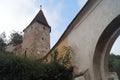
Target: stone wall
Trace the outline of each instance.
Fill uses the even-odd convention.
[[[64,52],[65,54],[65,48],[68,48],[69,47],[68,42],[67,36],[65,39],[62,39],[62,42],[57,43],[49,52],[44,58],[45,60],[46,58],[48,62],[49,62],[51,58],[51,54],[53,54],[56,49],[58,52],[58,57],[61,57],[65,55]]]
[[[23,54],[27,55],[25,56],[33,57],[37,59],[39,59],[46,55],[50,49],[50,28],[41,24],[37,22],[33,23],[30,27],[28,27],[26,31],[25,29],[24,35],[22,47],[23,51]]]

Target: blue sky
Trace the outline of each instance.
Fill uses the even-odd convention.
[[[51,34],[51,47],[53,47],[53,46],[57,41],[67,27],[74,18],[84,5],[87,1],[88,0],[0,0],[0,29],[0,33],[4,32],[8,35],[14,31],[20,31],[20,32],[29,25],[29,24],[33,19],[40,9],[40,5],[42,5],[42,9],[46,17],[48,22],[50,25],[52,29]],[[114,50],[117,48],[113,48],[111,52],[113,52],[117,53],[119,52],[114,52],[118,50]]]

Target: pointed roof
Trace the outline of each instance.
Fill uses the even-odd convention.
[[[47,26],[50,27],[44,15],[42,10],[40,10],[33,21],[37,21],[42,24]]]
[[[33,20],[28,26],[28,27],[27,27],[22,31],[25,31],[33,22],[37,22],[36,21],[50,28],[51,28],[48,23],[44,15],[42,10],[40,8],[40,10]]]

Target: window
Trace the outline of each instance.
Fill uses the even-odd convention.
[[[45,27],[42,28],[45,30]]]
[[[44,40],[43,36],[42,39],[43,40]]]

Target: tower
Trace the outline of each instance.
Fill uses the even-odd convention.
[[[44,15],[42,10],[40,8],[40,10],[33,20],[28,26],[29,27],[27,27],[23,30],[24,34],[23,42],[22,46],[23,54],[26,56],[33,57],[37,59],[39,59],[43,57],[49,52],[50,48],[50,36],[51,28],[48,23]]]

